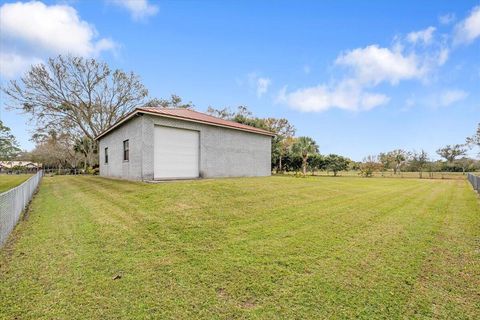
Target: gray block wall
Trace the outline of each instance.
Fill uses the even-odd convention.
[[[136,116],[99,139],[99,153],[100,175],[103,176],[134,180],[142,180],[142,175],[143,155],[142,151],[144,138],[143,129],[143,116]],[[129,140],[129,161],[123,161],[123,140]],[[104,150],[108,146],[108,164],[105,164],[105,154]]]
[[[215,126],[163,117],[143,114],[132,119],[101,138],[99,142],[100,154],[100,175],[135,180],[153,180],[154,168],[154,127],[159,125],[200,131],[200,176],[205,178],[224,177],[259,176],[269,176],[271,172],[271,137],[264,135]],[[130,162],[123,162],[123,142],[128,138],[130,142]],[[104,164],[104,147],[109,147],[109,165]]]

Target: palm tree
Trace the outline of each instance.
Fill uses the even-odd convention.
[[[302,158],[302,163],[303,175],[305,176],[306,174],[308,157],[313,154],[318,153],[319,148],[315,141],[312,138],[304,136],[302,137],[298,137],[292,147],[293,152],[301,156]]]

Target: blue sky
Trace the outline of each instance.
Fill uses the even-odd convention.
[[[463,143],[466,137],[473,134],[480,119],[480,1],[234,1],[157,1],[133,0],[16,2],[0,0],[1,12],[0,73],[2,86],[7,80],[18,78],[28,65],[60,53],[94,56],[107,61],[112,67],[137,72],[153,97],[167,97],[173,92],[194,103],[201,112],[209,106],[220,108],[246,105],[258,116],[286,117],[296,126],[298,135],[312,136],[319,144],[321,153],[337,153],[359,160],[368,155],[399,148],[411,150],[424,148],[434,159],[436,149],[446,144]],[[1,119],[12,128],[23,148],[30,149],[34,146],[29,140],[31,129],[26,122],[27,118],[4,108],[5,98],[1,95]]]

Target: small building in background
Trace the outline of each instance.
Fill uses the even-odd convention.
[[[8,160],[6,161],[0,161],[0,173],[32,173],[36,172],[42,168],[42,164],[28,161],[22,161]]]

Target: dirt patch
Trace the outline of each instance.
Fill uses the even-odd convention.
[[[217,288],[216,291],[218,296],[223,299],[227,299],[229,298],[229,294],[228,293],[225,289],[226,288]]]
[[[244,301],[239,305],[243,308],[246,309],[251,309],[256,307],[256,304],[254,300],[252,299],[248,299]]]

